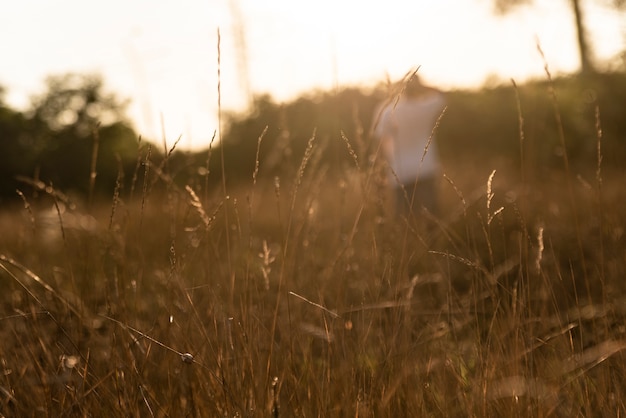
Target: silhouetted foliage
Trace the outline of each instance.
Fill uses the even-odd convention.
[[[381,90],[367,91],[355,88],[350,88],[335,92],[324,92],[318,91],[298,98],[292,102],[281,104],[276,103],[267,95],[256,97],[250,114],[227,114],[226,129],[223,140],[224,161],[227,180],[250,179],[254,170],[258,141],[263,133],[259,156],[259,176],[283,176],[287,178],[294,175],[300,163],[309,139],[315,135],[316,146],[320,148],[322,161],[331,171],[353,162],[342,134],[361,157],[365,159],[368,146],[367,136],[375,109],[383,97]],[[212,152],[211,171],[213,175],[218,176],[222,173],[219,147]]]
[[[626,123],[619,113],[626,96],[626,75],[617,74],[603,74],[582,78],[574,76],[558,78],[552,85],[547,81],[530,82],[517,87],[523,120],[523,146],[526,159],[534,161],[535,169],[539,170],[561,164],[563,151],[560,144],[558,115],[570,160],[574,164],[593,168],[597,162],[596,152],[598,133],[596,127],[596,106],[599,110],[602,129],[603,166],[610,167],[621,166],[621,160],[626,154],[626,142],[624,138]],[[439,129],[439,139],[442,153],[446,159],[455,159],[455,154],[463,153],[463,158],[490,158],[496,155],[518,159],[520,151],[519,117],[515,87],[511,84],[475,92],[449,92],[448,97],[448,111]],[[549,91],[555,89],[556,102]]]
[[[534,169],[540,171],[560,166],[563,158],[558,129],[562,128],[569,157],[572,164],[593,169],[596,163],[597,153],[596,106],[600,112],[605,167],[619,166],[626,153],[626,122],[620,115],[622,104],[626,99],[626,75],[619,73],[581,77],[576,76],[562,77],[550,82],[546,80],[528,82],[515,88],[512,83],[479,90],[460,90],[447,92],[448,107],[437,132],[437,140],[444,163],[453,164],[457,161],[475,161],[478,167],[485,159],[495,157],[513,162],[518,168],[522,145],[526,160],[533,161]],[[259,153],[260,175],[289,177],[295,175],[308,140],[315,133],[317,147],[323,148],[322,161],[331,171],[354,165],[342,135],[344,133],[362,164],[366,165],[375,145],[369,135],[377,106],[388,98],[383,87],[370,90],[348,89],[333,93],[317,92],[280,105],[267,96],[258,97],[251,113],[247,115],[228,114],[223,142],[227,181],[250,180],[254,170],[256,150],[259,137],[267,127]],[[218,145],[212,152],[210,170],[214,179],[221,177],[220,149]],[[517,95],[520,101],[524,138],[521,144]],[[552,88],[556,94],[556,103],[551,93]]]
[[[0,184],[0,196],[14,197],[16,188],[28,188],[16,179],[20,176],[25,177],[84,195],[90,191],[90,177],[93,157],[96,156],[96,170],[97,174],[94,191],[111,194],[120,169],[131,170],[135,163],[137,152],[137,136],[123,115],[125,104],[114,95],[105,92],[102,79],[98,76],[90,75],[67,74],[46,79],[46,90],[40,95],[32,99],[32,108],[24,114],[2,107],[0,111],[0,131],[3,153],[2,170],[4,175]]]
[[[28,151],[32,144],[32,139],[33,127],[31,122],[21,113],[8,108],[3,102],[1,93],[0,95],[0,148],[2,151],[0,153],[0,197],[9,194],[15,194],[15,189],[16,183],[14,177],[16,175],[25,175],[30,174],[27,167],[33,167],[34,155]]]
[[[622,116],[622,107],[626,97],[626,75],[619,73],[583,77],[572,76],[526,83],[515,88],[512,84],[478,90],[450,91],[446,93],[448,106],[437,132],[437,141],[444,164],[475,161],[477,168],[483,161],[496,157],[520,168],[520,151],[538,175],[563,163],[559,128],[562,129],[571,164],[593,169],[597,162],[596,107],[599,111],[602,130],[603,167],[619,167],[626,154],[626,121]],[[244,114],[226,113],[222,142],[215,141],[210,150],[193,153],[176,151],[168,157],[167,174],[179,186],[189,184],[200,191],[208,179],[212,188],[222,181],[222,151],[226,183],[250,182],[255,168],[259,138],[263,136],[259,151],[259,179],[279,176],[284,181],[294,179],[310,138],[315,135],[315,150],[321,166],[330,175],[354,168],[354,154],[362,168],[370,164],[376,144],[369,135],[377,107],[387,98],[387,87],[382,85],[371,89],[348,88],[334,92],[317,91],[302,96],[290,102],[279,104],[266,95],[256,97],[251,112]],[[98,143],[96,191],[110,196],[120,169],[125,173],[125,183],[129,184],[135,171],[138,157],[145,158],[146,150],[138,151],[137,135],[123,118],[123,104],[112,95],[103,94],[102,80],[96,77],[71,75],[48,79],[48,90],[34,100],[32,110],[24,115],[3,105],[0,97],[0,170],[0,197],[16,197],[15,188],[27,190],[28,186],[17,182],[16,176],[35,178],[62,190],[88,194],[94,144]],[[151,161],[158,166],[164,160],[157,147],[152,147]],[[520,133],[517,96],[520,103],[523,122],[523,142]],[[556,103],[550,93],[553,87],[556,93]]]
[[[32,108],[33,118],[42,121],[52,130],[57,132],[64,131],[70,131],[75,137],[86,137],[92,134],[93,128],[98,124],[109,125],[123,119],[123,114],[125,103],[118,100],[116,96],[103,91],[103,82],[102,77],[95,75],[66,74],[58,76],[51,76],[46,79],[46,91],[32,100],[33,110]]]

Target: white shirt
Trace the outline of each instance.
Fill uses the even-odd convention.
[[[415,98],[401,97],[397,104],[393,102],[386,106],[382,111],[374,132],[378,138],[384,141],[383,148],[391,168],[395,174],[391,174],[391,183],[396,183],[395,177],[397,176],[401,183],[407,183],[436,175],[439,169],[439,162],[437,150],[433,137],[433,128],[445,105],[443,94],[433,91]]]

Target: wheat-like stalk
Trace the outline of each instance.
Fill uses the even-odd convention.
[[[186,184],[185,189],[189,195],[190,199],[189,202],[196,211],[200,217],[206,230],[208,231],[210,227],[210,220],[204,208],[200,199],[195,192],[191,186],[187,185]]]

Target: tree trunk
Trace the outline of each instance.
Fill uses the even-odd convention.
[[[578,45],[580,58],[581,72],[583,74],[591,74],[595,72],[592,60],[590,46],[589,47],[583,16],[583,12],[580,6],[580,0],[571,0],[575,18]]]

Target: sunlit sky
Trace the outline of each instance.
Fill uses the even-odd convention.
[[[0,16],[0,84],[7,89],[6,102],[20,109],[26,108],[32,95],[41,92],[46,75],[74,72],[103,74],[107,89],[131,100],[128,114],[139,134],[161,142],[162,124],[169,144],[182,134],[181,148],[205,147],[217,128],[218,28],[220,33],[221,104],[223,109],[244,111],[251,94],[269,93],[278,101],[286,101],[315,88],[330,89],[336,87],[359,85],[370,86],[389,77],[396,79],[417,66],[425,81],[446,89],[475,87],[493,79],[521,81],[543,75],[543,63],[535,47],[538,38],[553,73],[574,71],[578,65],[573,19],[568,0],[535,0],[533,7],[522,8],[504,17],[494,17],[491,0],[390,0],[380,1],[358,0],[177,0],[110,0],[106,2],[83,0],[20,0],[6,3]],[[626,49],[626,15],[598,5],[603,1],[583,0],[589,31],[597,59],[608,60]]]

